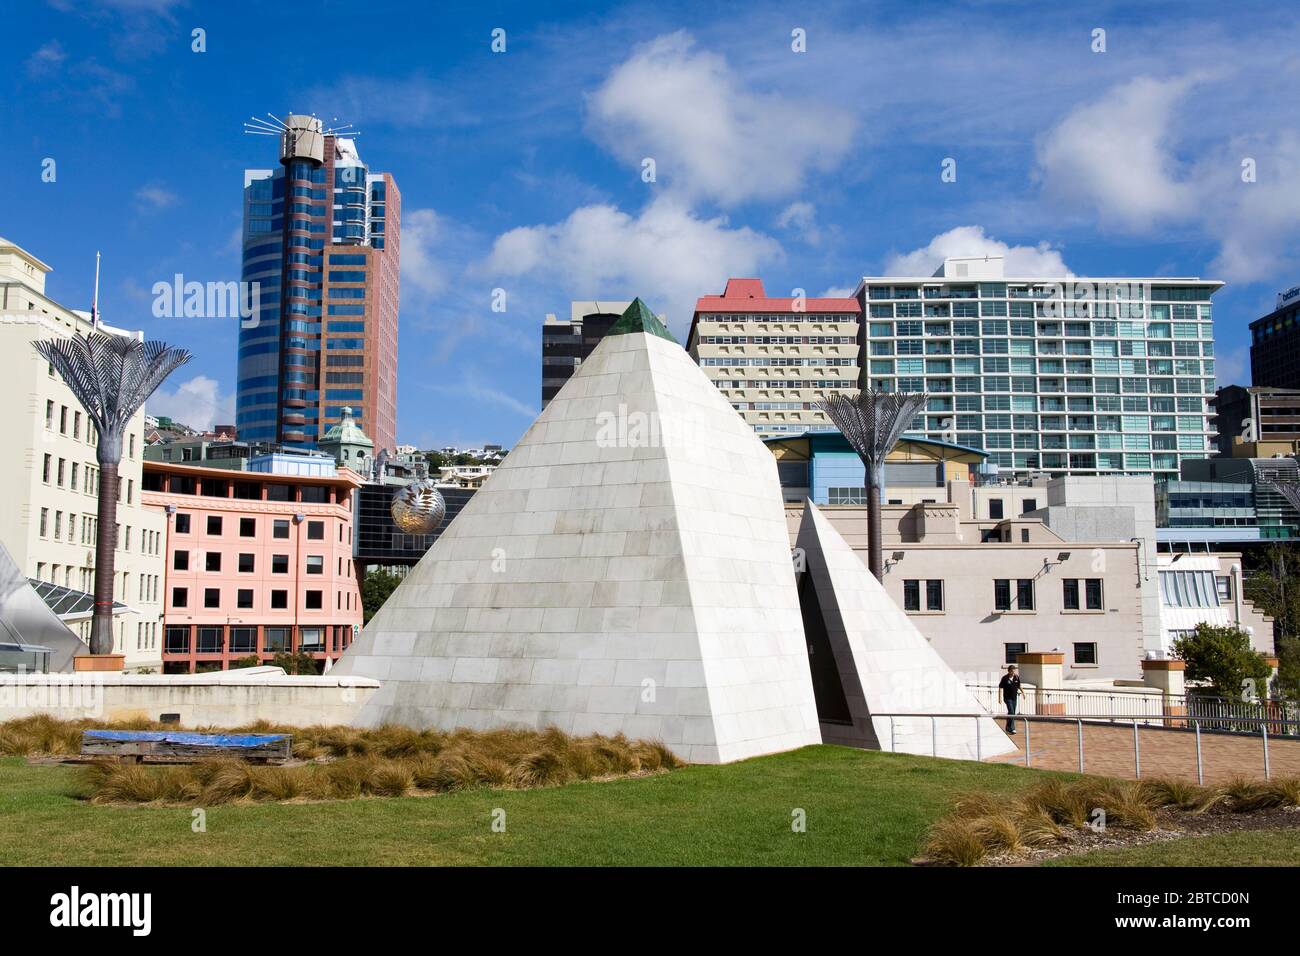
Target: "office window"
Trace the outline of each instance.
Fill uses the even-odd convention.
[[[279,539],[285,539],[289,538],[289,528],[290,522],[287,520],[277,520],[273,520],[273,537]]]
[[[1077,642],[1073,644],[1074,652],[1074,663],[1077,665],[1097,665],[1097,644],[1089,642]]]
[[[1017,664],[1019,655],[1027,652],[1029,646],[1025,643],[1006,643],[1004,646],[1005,651],[1004,664]]]
[[[205,570],[209,572],[221,572],[222,557],[220,552],[210,552],[205,553]]]
[[[257,651],[256,627],[232,627],[230,635],[230,652],[235,653],[251,654]]]
[[[239,535],[242,537],[254,537],[256,533],[256,519],[252,518],[240,518],[239,527]]]
[[[197,631],[197,653],[221,653],[224,645],[223,627],[199,627]]]
[[[1036,499],[1028,498],[1023,501],[1022,515],[1027,514],[1037,509]]]
[[[271,570],[273,574],[287,574],[289,569],[289,556],[282,554],[272,555],[272,563]]]
[[[175,516],[175,532],[179,534],[185,534],[190,532],[191,524],[191,515],[187,513],[181,513],[177,512]]]
[[[218,608],[220,605],[220,588],[204,588],[204,608]]]
[[[188,589],[184,587],[174,587],[172,593],[172,604],[174,608],[184,608],[188,606]]]
[[[42,481],[47,484],[51,482],[52,461],[53,461],[51,454],[45,454],[43,461],[43,474]]]
[[[1102,610],[1104,605],[1101,579],[1086,579],[1085,586],[1085,597],[1087,610]]]
[[[317,610],[322,608],[322,596],[323,592],[319,590],[309,590],[305,592],[305,608]]]
[[[920,611],[920,580],[909,579],[904,581],[904,611]]]
[[[992,520],[999,520],[1003,519],[1004,515],[1003,501],[1000,499],[989,499],[989,518]]]
[[[308,555],[306,563],[306,574],[323,574],[323,556],[317,555]]]
[[[1233,598],[1231,577],[1226,576],[1216,576],[1216,588],[1220,604],[1226,604],[1232,602]]]
[[[238,558],[238,571],[241,573],[253,573],[255,565],[255,558],[254,554],[248,553],[241,553]]]
[[[1080,600],[1079,579],[1063,579],[1063,608],[1066,610],[1080,610]]]
[[[266,627],[264,631],[264,650],[268,652],[286,651],[290,650],[289,628],[279,627]]]
[[[324,529],[324,521],[313,520],[307,522],[307,538],[310,540],[324,540],[325,536]]]
[[[222,533],[223,520],[221,516],[211,515],[207,517],[206,527],[208,535],[220,536]]]
[[[995,610],[1034,610],[1034,583],[1032,579],[1019,579],[1015,580],[1014,603],[1013,602],[1012,580],[1008,579],[995,579]]]
[[[188,570],[189,566],[189,552],[184,550],[176,550],[174,554],[173,566],[174,570]]]
[[[241,609],[251,609],[253,606],[253,589],[237,589],[237,607]]]
[[[944,606],[943,601],[943,580],[928,580],[926,583],[926,609],[929,611],[942,611]]]
[[[1027,528],[1020,528],[1020,538],[1021,542],[1025,543],[1029,542],[1030,538],[1030,530]]]
[[[271,609],[287,609],[287,590],[277,590],[271,591]]]

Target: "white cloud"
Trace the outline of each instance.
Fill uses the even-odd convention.
[[[850,287],[831,287],[821,292],[817,297],[822,298],[845,298],[852,297],[854,290]]]
[[[855,127],[850,113],[822,102],[802,101],[749,89],[720,54],[695,50],[692,36],[680,31],[653,39],[616,68],[589,100],[589,125],[594,136],[621,160],[640,168],[643,158],[654,158],[658,180],[687,197],[712,199],[724,205],[787,196],[800,190],[809,171],[834,169],[848,149]]]
[[[530,421],[538,416],[538,408],[522,401],[502,390],[484,383],[489,379],[473,369],[468,369],[459,382],[448,384],[428,385],[429,390],[450,395],[459,401],[469,399],[502,407],[517,414]]]
[[[1100,99],[1074,109],[1041,140],[1038,149],[1038,164],[1046,195],[1070,205],[1094,209],[1101,224],[1138,232],[1169,220],[1185,219],[1193,212],[1192,197],[1185,171],[1170,149],[1170,131],[1176,106],[1199,79],[1189,76],[1162,79],[1140,76],[1109,89]]]
[[[434,296],[447,289],[448,280],[445,259],[435,252],[435,246],[446,238],[447,223],[434,209],[417,209],[404,213],[402,220],[400,262],[401,278],[406,288],[413,287],[425,295]]]
[[[222,395],[218,381],[205,375],[199,374],[180,384],[172,391],[166,390],[167,383],[150,397],[146,404],[148,414],[166,416],[197,429],[209,429],[215,424],[229,424],[234,422],[234,394]]]
[[[639,294],[657,307],[666,303],[668,318],[680,329],[685,329],[699,295],[719,292],[726,277],[756,275],[763,265],[782,258],[782,249],[774,239],[747,227],[731,228],[724,217],[702,219],[678,202],[660,197],[634,217],[610,205],[588,205],[575,210],[564,220],[555,224],[518,227],[499,236],[480,270],[498,276],[529,276],[551,282],[572,298],[630,298]]]
[[[794,230],[808,245],[817,246],[821,242],[821,230],[817,223],[816,208],[812,203],[805,201],[797,201],[787,206],[777,217],[776,224],[778,228]]]
[[[1262,141],[1225,144],[1205,166],[1205,183],[1197,207],[1206,217],[1206,228],[1220,240],[1220,250],[1210,267],[1214,275],[1232,282],[1255,282],[1294,274],[1300,265],[1296,249],[1300,226],[1300,136],[1288,129]],[[1255,160],[1257,182],[1242,182],[1242,161],[1245,156]]]
[[[178,195],[162,186],[156,185],[146,185],[137,190],[135,194],[136,198],[155,209],[167,208],[177,203]]]
[[[1025,277],[1057,277],[1074,275],[1064,263],[1060,250],[1053,249],[1047,242],[1041,242],[1035,246],[1011,245],[986,235],[982,226],[973,225],[957,227],[935,236],[926,246],[901,254],[894,253],[886,260],[883,275],[930,277],[939,267],[945,258],[963,256],[999,255],[1004,257],[1004,268],[1006,276]]]
[[[34,77],[43,77],[51,75],[60,68],[66,60],[67,56],[61,44],[55,39],[39,47],[26,61],[26,68],[29,74]]]

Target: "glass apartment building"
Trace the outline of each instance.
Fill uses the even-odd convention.
[[[928,392],[928,406],[913,422],[912,433],[986,450],[1000,473],[1125,474],[1177,479],[1182,461],[1212,454],[1215,431],[1210,404],[1215,392],[1215,363],[1210,299],[1223,283],[1193,278],[1105,279],[1004,278],[1001,257],[949,258],[933,277],[863,277],[855,293],[862,310],[862,383],[878,389]]]
[[[278,168],[245,172],[242,280],[250,287],[256,282],[258,313],[240,324],[235,425],[242,440],[273,442],[296,448],[312,448],[348,405],[379,449],[395,447],[400,195],[390,174],[370,172],[351,141],[322,132],[319,119],[307,116],[288,116]]]

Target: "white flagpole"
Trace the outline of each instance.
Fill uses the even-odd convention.
[[[97,306],[100,271],[100,251],[96,252],[96,266],[94,290],[92,301],[92,327],[97,327],[99,323]]]

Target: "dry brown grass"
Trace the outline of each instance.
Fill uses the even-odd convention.
[[[953,865],[976,865],[992,854],[1013,853],[1028,847],[1048,846],[1068,839],[1072,830],[1081,830],[1103,819],[1107,827],[1145,831],[1157,827],[1159,810],[1198,814],[1210,812],[1250,813],[1282,807],[1300,806],[1300,778],[1281,778],[1265,781],[1238,779],[1219,787],[1204,787],[1176,779],[1121,780],[1112,778],[1086,777],[1074,781],[1052,778],[1016,798],[978,791],[957,796],[952,811],[931,827],[923,852],[931,861]]]
[[[92,801],[100,803],[198,802],[207,805],[240,802],[351,799],[363,796],[392,797],[410,794],[424,795],[482,788],[526,789],[673,769],[683,765],[660,741],[630,741],[621,735],[574,737],[559,730],[421,731],[392,725],[369,729],[338,727],[290,728],[261,723],[236,729],[245,733],[293,733],[295,757],[306,762],[284,766],[258,766],[229,758],[163,768],[107,762],[95,763],[85,773]],[[79,742],[82,725],[71,729],[41,725],[42,738]],[[26,731],[34,740],[37,731]]]

